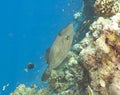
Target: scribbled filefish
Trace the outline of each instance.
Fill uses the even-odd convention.
[[[51,47],[48,51],[50,52],[48,53],[47,54],[47,58],[46,58],[48,65],[48,67],[45,71],[42,77],[42,81],[46,81],[49,77],[51,73],[52,70],[57,68],[57,67],[61,65],[61,64],[67,56],[67,54],[71,47],[73,39],[74,32],[73,29],[73,24],[70,24],[68,25],[63,29],[59,32],[56,38]]]

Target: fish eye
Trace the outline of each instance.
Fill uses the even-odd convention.
[[[69,40],[70,36],[67,35],[65,38],[67,40]]]

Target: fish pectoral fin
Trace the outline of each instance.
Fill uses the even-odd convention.
[[[41,80],[43,81],[47,81],[51,74],[51,70],[47,69],[46,69],[42,76]]]

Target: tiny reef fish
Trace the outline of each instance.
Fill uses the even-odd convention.
[[[27,72],[35,67],[34,63],[33,62],[29,62],[24,70],[26,71],[24,72]]]

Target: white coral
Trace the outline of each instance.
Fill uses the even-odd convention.
[[[111,18],[113,22],[117,22],[120,21],[120,13],[118,13]]]
[[[110,48],[109,47],[105,42],[105,38],[106,37],[102,36],[101,37],[97,39],[95,43],[96,43],[96,47],[97,46],[105,53],[109,53],[110,52]]]

